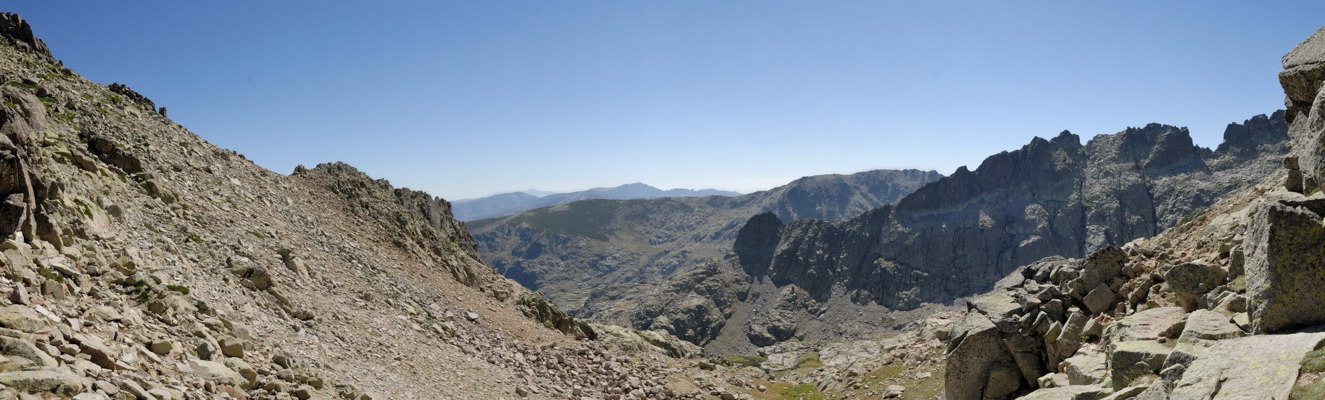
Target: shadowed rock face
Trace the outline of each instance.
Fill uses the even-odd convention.
[[[1066,131],[1051,139],[1037,138],[1019,150],[992,155],[973,171],[964,168],[903,198],[896,206],[877,209],[845,222],[798,221],[779,228],[777,244],[765,265],[752,262],[760,257],[742,258],[743,270],[757,278],[767,276],[777,285],[794,284],[809,291],[817,299],[827,298],[834,288],[842,288],[857,301],[874,301],[892,308],[910,309],[924,302],[940,302],[983,290],[1015,268],[1052,255],[1080,257],[1102,247],[1152,235],[1179,222],[1185,216],[1214,202],[1221,194],[1246,185],[1274,171],[1286,149],[1286,127],[1282,111],[1269,116],[1257,116],[1241,124],[1231,124],[1225,134],[1226,142],[1215,151],[1195,146],[1186,129],[1156,123],[1094,138],[1082,146],[1078,137]],[[735,254],[760,254],[756,249],[737,247]],[[769,239],[738,239],[736,243],[763,243]],[[749,229],[742,232],[766,234],[767,229]]]
[[[0,37],[10,40],[18,46],[23,49],[46,55],[51,56],[50,50],[41,39],[36,37],[33,33],[30,25],[17,14],[11,13],[0,13]]]

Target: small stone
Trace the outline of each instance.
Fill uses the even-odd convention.
[[[230,357],[243,358],[245,350],[244,342],[232,337],[228,337],[221,339],[219,344],[222,352],[225,356]]]
[[[208,342],[204,342],[199,344],[196,348],[196,352],[199,358],[206,360],[210,360],[214,358],[216,354],[217,349],[213,345]]]
[[[10,301],[15,304],[26,305],[30,303],[29,295],[25,286],[21,283],[16,283],[9,297]]]
[[[159,341],[154,341],[150,344],[149,349],[154,353],[160,355],[166,355],[170,353],[174,348],[174,343],[168,340],[157,340]]]
[[[883,398],[896,398],[901,396],[906,389],[906,387],[901,385],[888,385],[883,395]]]

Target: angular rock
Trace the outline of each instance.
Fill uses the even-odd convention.
[[[1106,285],[1115,277],[1119,275],[1128,258],[1125,251],[1116,246],[1107,246],[1090,254],[1082,263],[1080,278],[1087,288],[1093,288],[1102,284]]]
[[[1194,339],[1219,340],[1240,337],[1245,334],[1238,326],[1231,322],[1230,318],[1218,312],[1206,310],[1196,310],[1188,315],[1184,328],[1179,339]]]
[[[230,357],[243,358],[245,353],[245,347],[244,342],[236,338],[230,337],[222,338],[219,342],[220,349],[223,355]]]
[[[12,357],[20,357],[29,361],[34,365],[40,367],[54,366],[58,365],[55,359],[37,347],[31,342],[21,338],[9,337],[0,335],[0,353]]]
[[[86,379],[65,371],[51,370],[36,370],[34,371],[17,371],[0,373],[0,387],[7,387],[30,392],[55,392],[70,395],[83,391],[89,384]]]
[[[18,305],[11,305],[0,308],[0,327],[13,329],[24,332],[31,333],[36,332],[49,326],[52,321],[42,316],[30,307]]]
[[[189,366],[194,373],[206,379],[217,383],[235,386],[243,386],[249,381],[240,374],[231,369],[221,362],[217,362],[193,359],[189,361]]]
[[[1155,341],[1140,340],[1114,343],[1109,353],[1109,363],[1113,389],[1119,389],[1129,386],[1134,379],[1142,376],[1159,372],[1172,349]]]
[[[1111,310],[1117,295],[1105,284],[1101,283],[1088,293],[1083,300],[1092,315],[1097,315]]]
[[[1153,340],[1162,337],[1177,337],[1183,328],[1182,324],[1186,315],[1182,307],[1161,307],[1149,309],[1130,315],[1119,320],[1105,330],[1105,336],[1109,337],[1111,341],[1116,342],[1140,340]]]
[[[1024,396],[1017,398],[1020,400],[1098,400],[1106,396],[1113,391],[1099,386],[1094,386],[1074,385],[1036,390]]]
[[[103,368],[112,369],[116,368],[115,361],[119,353],[105,344],[102,340],[95,336],[84,334],[77,334],[72,337],[74,342],[78,343],[82,353],[90,355],[92,362]]]
[[[1093,352],[1082,352],[1063,361],[1063,371],[1068,377],[1070,385],[1092,385],[1102,383],[1108,374],[1106,366],[1106,358],[1104,354]]]
[[[979,313],[971,312],[966,315],[953,330],[954,338],[952,348],[947,354],[945,362],[945,393],[947,398],[956,399],[979,399],[987,393],[986,388],[993,376],[997,388],[1014,387],[1021,385],[1022,379],[1013,359],[1000,338],[998,329],[990,319]],[[1014,381],[1015,385],[1006,381]]]
[[[1300,333],[1288,335],[1260,335],[1219,341],[1191,364],[1171,393],[1171,399],[1201,399],[1216,395],[1220,399],[1287,399],[1298,376],[1301,361],[1305,354],[1318,346],[1325,337],[1323,333]]]
[[[1325,293],[1325,245],[1325,226],[1322,226],[1321,217],[1305,207],[1290,206],[1278,201],[1269,201],[1251,216],[1246,244],[1251,245],[1247,252],[1246,271],[1247,294],[1254,333],[1275,332],[1294,327],[1325,322]]]
[[[1223,269],[1216,265],[1199,262],[1189,262],[1174,266],[1164,273],[1164,277],[1170,288],[1189,309],[1195,308],[1195,299],[1218,286],[1223,282],[1227,274]]]

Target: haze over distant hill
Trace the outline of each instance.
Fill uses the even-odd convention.
[[[844,220],[874,208],[890,204],[921,187],[942,177],[938,172],[914,170],[875,170],[846,175],[807,176],[771,190],[730,197],[683,198],[677,197],[625,200],[595,199],[536,209],[505,217],[479,220],[466,223],[477,241],[482,258],[500,272],[528,287],[542,292],[559,305],[582,315],[624,323],[639,304],[645,287],[665,281],[673,272],[706,260],[717,259],[729,252],[741,227],[753,216],[768,211],[787,221],[800,218]]]
[[[456,218],[466,221],[505,216],[537,208],[562,204],[580,200],[600,199],[625,200],[670,197],[736,196],[741,193],[714,189],[695,190],[680,188],[664,190],[639,182],[607,188],[595,188],[582,191],[563,193],[552,193],[533,189],[521,192],[511,192],[473,199],[455,201],[453,205]]]

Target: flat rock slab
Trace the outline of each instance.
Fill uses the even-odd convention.
[[[1107,396],[1113,391],[1099,386],[1074,385],[1054,388],[1042,389],[1037,390],[1019,398],[1021,400],[1098,400]]]
[[[1325,338],[1325,333],[1300,333],[1288,335],[1262,335],[1220,341],[1206,351],[1190,365],[1170,395],[1171,399],[1288,399],[1298,375],[1302,358]]]
[[[1173,349],[1158,342],[1142,340],[1123,342],[1113,344],[1109,356],[1110,374],[1112,378],[1113,387],[1119,389],[1129,386],[1133,380],[1141,376],[1158,372]]]
[[[1201,309],[1195,311],[1188,316],[1180,339],[1193,339],[1220,340],[1244,336],[1244,332],[1235,324],[1231,322],[1231,318],[1218,312]]]
[[[1118,320],[1106,333],[1114,342],[1118,342],[1138,340],[1153,340],[1163,336],[1176,335],[1182,329],[1179,325],[1187,314],[1182,307],[1161,307],[1141,311]]]

